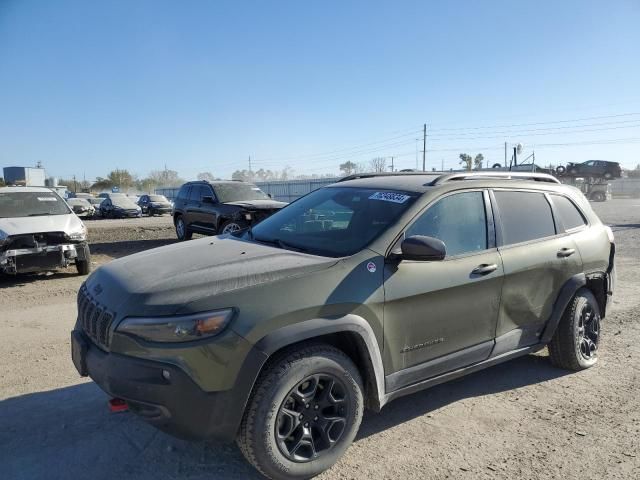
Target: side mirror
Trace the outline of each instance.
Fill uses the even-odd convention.
[[[440,240],[432,237],[416,235],[405,238],[401,244],[401,258],[406,260],[423,261],[439,261],[444,259],[446,255],[446,245]]]
[[[213,197],[211,196],[203,196],[202,198],[202,202],[211,204],[215,203]]]
[[[272,199],[273,198],[271,193],[269,193],[267,194],[270,199]]]

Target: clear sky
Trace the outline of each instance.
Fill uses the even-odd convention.
[[[483,153],[490,164],[504,161],[504,142],[525,144],[525,155],[535,150],[537,164],[609,158],[631,168],[640,162],[640,0],[522,1],[206,1],[112,0],[104,2],[70,1],[0,0],[0,166],[45,164],[49,175],[94,179],[119,166],[142,176],[166,165],[188,179],[205,170],[226,178],[237,168],[247,168],[250,154],[254,168],[280,169],[288,164],[298,173],[338,173],[338,165],[347,160],[365,162],[376,156],[395,156],[397,168],[415,168],[417,143],[424,122],[428,125],[427,168],[456,167],[460,152]]]

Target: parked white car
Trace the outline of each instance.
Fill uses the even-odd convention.
[[[35,187],[0,187],[0,273],[12,274],[54,270],[74,264],[79,274],[84,275],[89,273],[91,266],[90,250],[87,241],[87,230],[84,224],[61,197],[50,189]]]

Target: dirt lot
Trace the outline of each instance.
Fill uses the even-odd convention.
[[[618,246],[618,281],[614,307],[606,319],[600,362],[595,368],[577,374],[551,368],[544,351],[393,402],[377,414],[366,414],[358,439],[339,464],[319,478],[527,479],[640,478],[640,200],[617,200],[593,206],[604,221],[614,227]],[[211,442],[187,443],[162,434],[130,414],[108,414],[105,395],[92,383],[79,378],[69,358],[69,333],[75,321],[75,294],[82,280],[71,270],[50,275],[33,275],[0,280],[0,412],[0,479],[66,479],[70,478],[111,479],[242,479],[259,478],[234,446]],[[96,266],[124,255],[172,242],[175,238],[169,217],[132,220],[88,221]]]

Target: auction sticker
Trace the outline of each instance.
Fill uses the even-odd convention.
[[[368,271],[371,273],[375,273],[377,268],[375,263],[371,261],[369,262],[368,262],[366,266]]]
[[[368,199],[374,200],[378,200],[390,202],[395,203],[403,203],[409,199],[410,197],[407,195],[402,194],[393,192],[374,192]]]

